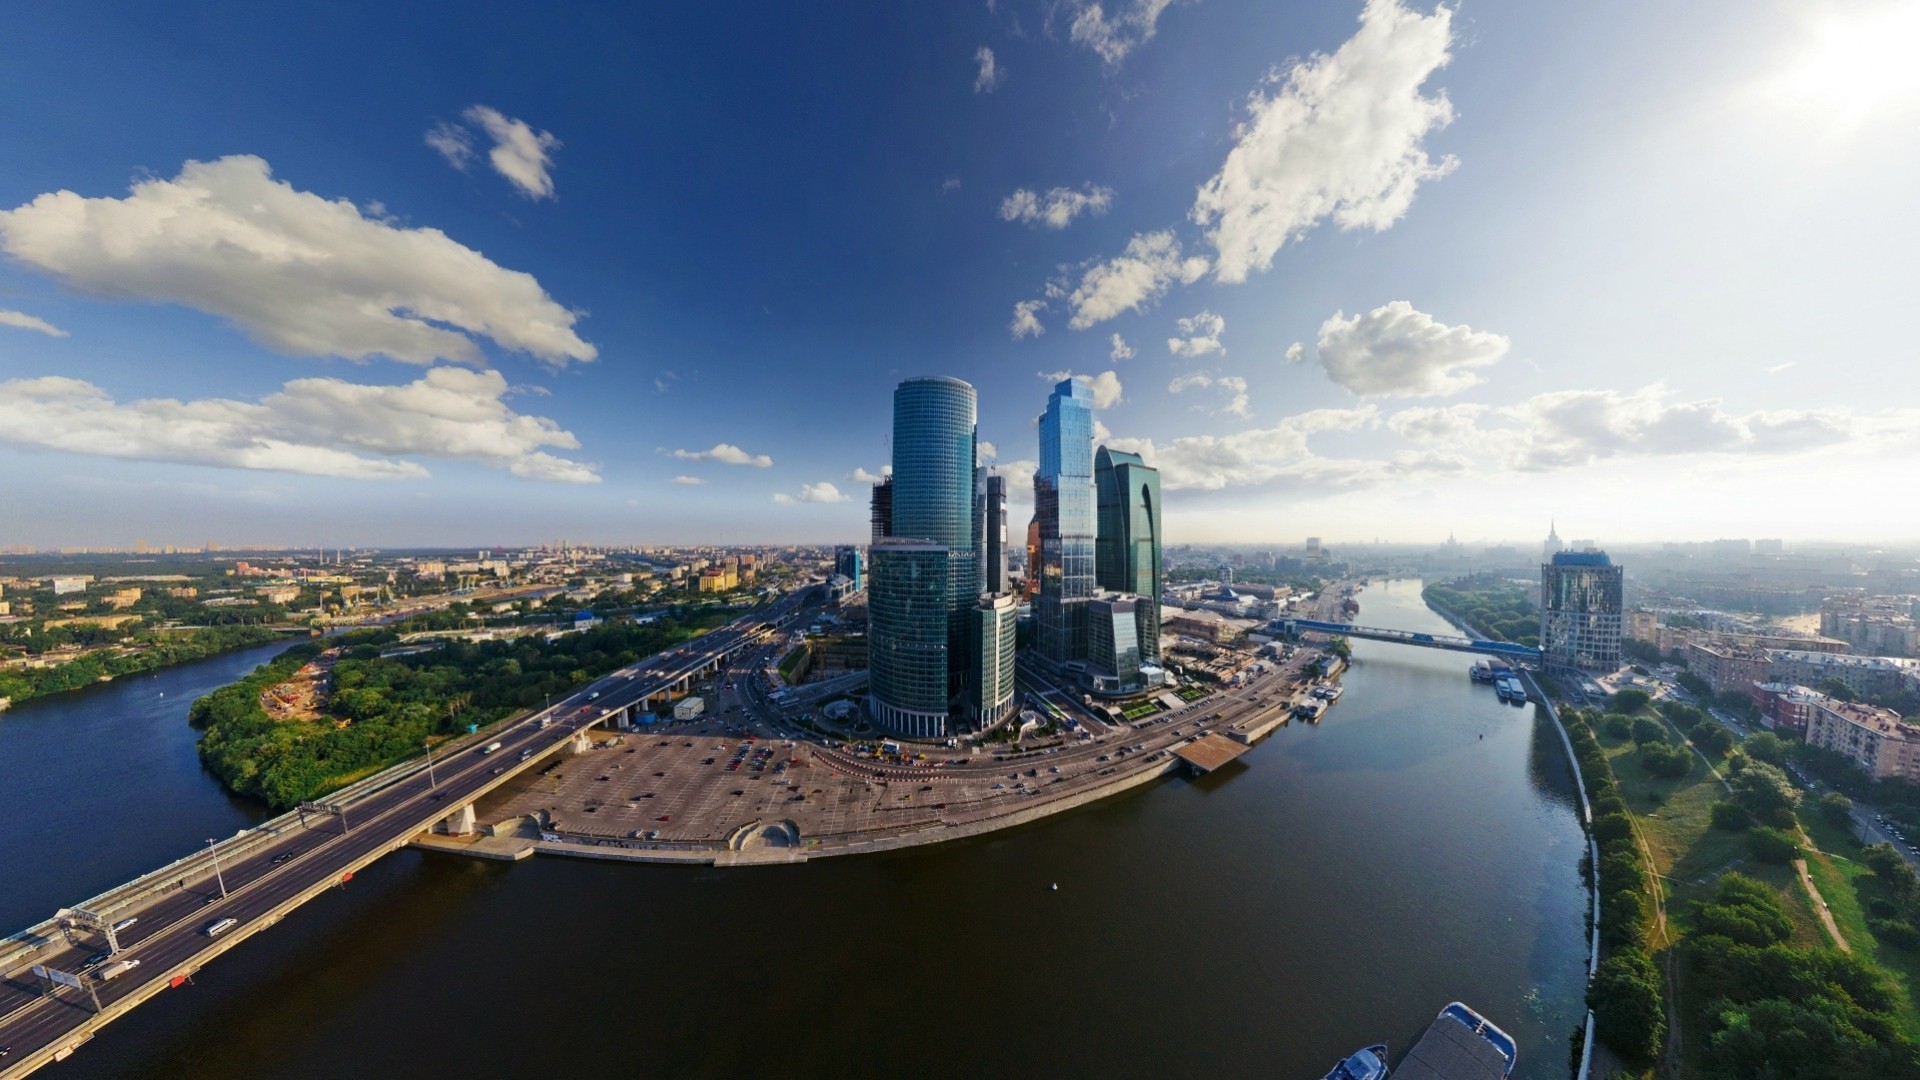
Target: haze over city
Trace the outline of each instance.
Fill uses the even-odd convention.
[[[9,151],[0,167],[0,469],[9,506],[4,541],[41,545],[229,542],[352,545],[846,541],[865,535],[867,490],[887,462],[887,397],[900,378],[954,374],[980,388],[980,436],[1025,521],[1039,408],[1061,372],[1087,377],[1104,441],[1162,469],[1170,542],[1478,538],[1536,542],[1548,514],[1612,541],[1762,536],[1856,540],[1920,535],[1910,500],[1888,497],[1916,467],[1919,387],[1904,310],[1916,245],[1914,4],[1626,3],[1573,11],[1527,4],[999,3],[759,10],[749,24],[696,6],[620,20],[481,6],[457,18],[349,4],[314,12],[23,9],[1,49]],[[1844,528],[1790,504],[1814,491],[1846,511]]]

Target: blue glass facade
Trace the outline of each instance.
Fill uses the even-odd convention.
[[[1039,421],[1039,467],[1035,476],[1035,500],[1039,537],[1039,593],[1035,600],[1036,644],[1041,655],[1058,663],[1084,659],[1087,654],[1086,604],[1094,594],[1096,537],[1092,395],[1087,387],[1070,378],[1057,384]]]
[[[888,527],[891,536],[912,545],[875,543],[869,563],[871,682],[876,720],[902,734],[924,737],[945,736],[947,707],[967,686],[974,606],[981,591],[977,478],[977,396],[971,384],[949,377],[922,377],[901,382],[894,394],[893,453]],[[935,548],[945,569],[936,610],[927,592]],[[936,628],[940,639],[938,722],[933,722],[935,708],[931,652]]]
[[[1158,661],[1159,609],[1163,580],[1159,473],[1137,455],[1101,446],[1096,454],[1095,469],[1097,496],[1098,537],[1096,547],[1096,578],[1100,587],[1113,593],[1138,595],[1138,640],[1143,661]]]

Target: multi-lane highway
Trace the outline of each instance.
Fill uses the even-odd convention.
[[[413,763],[393,770],[393,783],[368,785],[336,814],[307,814],[305,821],[220,863],[217,876],[210,863],[101,914],[118,926],[119,952],[103,963],[108,944],[100,932],[71,925],[33,955],[10,961],[0,984],[0,1078],[11,1080],[66,1054],[106,1023],[187,975],[326,889],[345,883],[360,869],[526,767],[535,766],[579,731],[687,685],[801,616],[817,591],[808,589],[640,664],[600,679],[536,715],[474,736],[437,756],[430,772]],[[33,965],[81,975],[81,988],[55,985],[32,971]],[[110,965],[121,969],[112,979],[101,978]],[[207,930],[233,919],[217,936]]]

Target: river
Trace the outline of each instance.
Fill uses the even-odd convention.
[[[1571,776],[1551,723],[1467,680],[1465,655],[1356,641],[1347,692],[1321,725],[1284,728],[1238,762],[1202,780],[1175,779],[1028,827],[958,843],[792,866],[713,870],[538,857],[512,866],[407,851],[388,858],[109,1028],[55,1072],[76,1077],[316,1078],[405,1072],[412,1080],[440,1077],[1023,1075],[1319,1077],[1336,1058],[1367,1042],[1390,1041],[1396,1058],[1448,1000],[1465,999],[1516,1036],[1522,1078],[1565,1078],[1569,1033],[1582,1016],[1585,893]],[[167,692],[174,733],[118,686],[28,706],[0,721],[0,764],[42,793],[31,799],[6,786],[4,807],[32,825],[23,855],[9,858],[5,910],[19,926],[260,815],[225,798],[193,760],[182,700]],[[1360,595],[1363,622],[1444,633],[1449,627],[1420,603],[1418,581],[1373,584]],[[211,688],[249,664],[231,656],[160,675]]]

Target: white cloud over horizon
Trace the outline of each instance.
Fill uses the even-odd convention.
[[[1499,334],[1443,324],[1404,301],[1397,300],[1350,318],[1338,311],[1321,325],[1317,341],[1317,355],[1330,380],[1360,396],[1448,396],[1480,384],[1484,379],[1475,369],[1497,364],[1509,352],[1510,340]],[[1288,349],[1288,360],[1297,359],[1293,348]]]
[[[710,461],[730,465],[764,468],[772,467],[773,461],[770,456],[763,454],[750,454],[736,445],[722,442],[705,451],[691,451],[678,448],[671,453],[674,458],[684,460]]]
[[[1173,355],[1194,358],[1210,354],[1224,354],[1225,350],[1221,340],[1225,324],[1223,317],[1205,309],[1193,316],[1177,319],[1178,330],[1184,337],[1168,338],[1168,349]]]
[[[0,443],[131,460],[271,471],[355,479],[419,479],[430,475],[413,457],[471,461],[493,466],[525,479],[573,483],[599,483],[596,467],[550,454],[541,448],[577,449],[579,440],[549,419],[515,413],[503,403],[511,387],[499,372],[436,366],[414,382],[400,385],[365,385],[332,378],[297,378],[259,401],[150,399],[121,403],[95,384],[58,375],[0,382]]]
[[[801,491],[796,496],[782,491],[775,493],[772,497],[774,502],[786,505],[806,503],[815,504],[841,503],[850,501],[850,496],[843,493],[832,482],[823,481],[816,483],[803,484]]]
[[[1093,408],[1101,410],[1108,409],[1122,400],[1123,388],[1116,371],[1110,370],[1096,374],[1075,373],[1070,371],[1038,372],[1040,378],[1053,385],[1070,378],[1084,384],[1091,391]]]
[[[1218,410],[1222,414],[1246,419],[1252,417],[1246,379],[1236,376],[1219,376],[1203,372],[1196,372],[1174,378],[1169,384],[1168,391],[1174,394],[1179,394],[1190,388],[1217,388],[1229,393],[1229,403]]]
[[[67,190],[44,194],[11,211],[0,211],[0,249],[22,264],[86,293],[113,299],[181,304],[220,317],[265,347],[290,356],[336,356],[359,361],[378,354],[421,366],[444,360],[481,366],[486,360],[473,337],[485,337],[504,349],[527,352],[553,366],[596,359],[598,351],[574,332],[577,314],[555,302],[530,274],[505,269],[433,228],[404,228],[366,217],[350,200],[327,200],[275,179],[264,159],[233,155],[210,162],[189,161],[173,180],[151,177],[136,182],[127,198],[88,198]]]
[[[67,332],[38,317],[17,311],[0,309],[0,326],[10,327],[38,332],[49,336],[63,338],[69,336]]]

